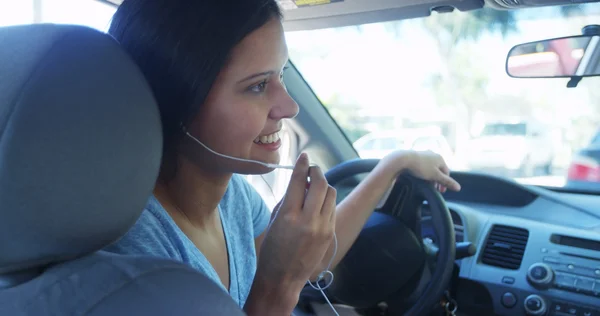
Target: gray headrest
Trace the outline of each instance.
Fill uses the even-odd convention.
[[[162,145],[159,113],[150,89],[140,71],[110,36],[86,27],[47,24],[0,28],[0,274],[36,267],[81,256],[102,248],[119,238],[135,223],[151,193],[159,168]]]

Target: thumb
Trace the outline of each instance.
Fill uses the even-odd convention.
[[[291,206],[291,209],[300,209],[300,207],[296,208],[292,206],[301,206],[304,202],[309,172],[309,163],[307,155],[304,153],[300,155],[297,161],[291,176],[290,182],[287,189],[286,194],[283,201],[286,205]],[[284,208],[287,209],[288,207]]]

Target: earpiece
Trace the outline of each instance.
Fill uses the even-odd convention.
[[[184,133],[193,140],[205,148],[205,149],[214,154],[221,157],[237,161],[258,164],[268,168],[277,169],[286,169],[293,170],[295,166],[289,166],[276,164],[266,163],[261,161],[241,158],[231,156],[220,153],[213,150],[192,135],[184,129]]]
[[[326,295],[324,291],[331,285],[334,279],[334,274],[330,270],[331,266],[336,255],[338,246],[337,237],[334,231],[334,251],[326,270],[322,271],[318,276],[315,284],[311,283],[309,279],[307,282],[313,289],[320,291],[326,301],[334,312],[336,316],[340,316],[339,315],[335,308]],[[294,166],[288,166],[275,164],[271,164],[255,160],[239,158],[219,153],[213,150],[199,140],[193,136],[188,132],[183,124],[181,126],[183,132],[189,137],[210,152],[218,156],[229,159],[242,162],[253,163],[261,165],[265,167],[270,168],[277,169],[277,168],[294,170]],[[319,282],[325,279],[326,274],[331,276],[328,282],[326,279],[326,285],[323,287],[320,286]]]

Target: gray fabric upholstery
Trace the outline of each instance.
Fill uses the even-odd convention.
[[[244,315],[231,298],[203,275],[180,263],[147,257],[115,255],[99,250],[120,238],[137,220],[150,194],[159,169],[162,146],[159,114],[152,94],[140,71],[110,36],[85,27],[58,25],[30,25],[0,28],[0,203],[0,315]]]
[[[111,37],[91,29],[72,26],[31,25],[0,28],[0,198],[1,203],[0,214],[0,273],[11,272],[73,258],[102,248],[124,234],[139,216],[152,189],[159,165],[162,144],[158,110],[143,76]]]
[[[47,315],[85,315],[94,316],[135,315],[225,315],[229,316],[244,315],[237,306],[222,289],[202,275],[191,269],[178,263],[150,258],[130,256],[123,256],[105,252],[100,252],[50,268],[41,277],[16,287],[0,291],[0,315],[9,315],[13,316],[26,315],[42,316]]]

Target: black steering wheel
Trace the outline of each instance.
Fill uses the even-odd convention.
[[[441,195],[431,183],[403,173],[396,180],[384,205],[373,213],[350,250],[333,271],[335,279],[327,290],[327,295],[336,302],[359,308],[371,307],[383,302],[394,307],[395,312],[389,309],[390,314],[415,315],[425,315],[439,305],[452,277],[455,259],[455,237],[454,228],[450,213]],[[357,159],[340,164],[327,172],[326,177],[330,185],[334,186],[342,181],[357,175],[372,171],[378,163],[380,159]],[[437,249],[432,253],[431,246],[423,242],[421,235],[421,208],[426,201],[431,211],[431,221],[437,236]]]

